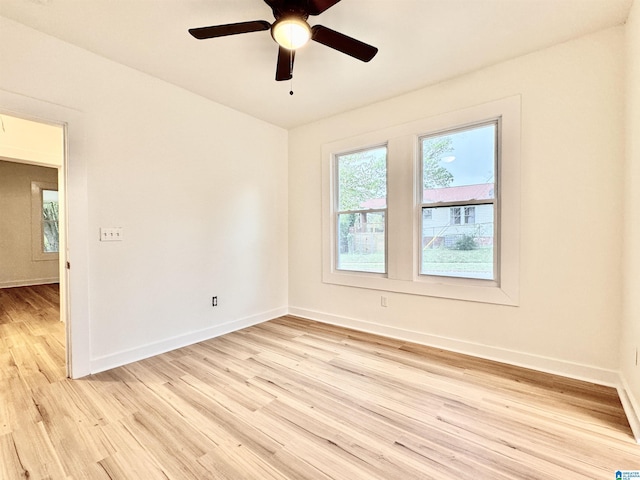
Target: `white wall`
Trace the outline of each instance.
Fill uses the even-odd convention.
[[[635,417],[640,419],[640,367],[636,363],[636,352],[640,345],[640,252],[637,248],[640,244],[640,213],[638,209],[640,202],[640,2],[635,0],[626,28],[627,75],[626,80],[626,162],[624,174],[625,181],[624,250],[624,304],[620,353],[620,366],[623,378],[626,383],[627,391],[635,408]],[[640,423],[636,428],[636,436],[640,442]]]
[[[71,150],[68,167],[86,182],[86,217],[70,214],[69,226],[87,223],[88,258],[74,263],[74,238],[70,238],[71,263],[87,269],[88,317],[71,315],[72,325],[81,326],[88,332],[90,372],[100,370],[279,315],[287,309],[287,132],[30,29],[0,17],[0,89],[80,112],[82,139],[69,127],[69,137],[77,139]],[[124,228],[124,242],[99,243],[98,228],[116,226]],[[211,308],[211,295],[218,295],[219,307]],[[73,152],[81,142],[81,158]],[[69,191],[80,191],[70,182]],[[70,296],[74,296],[72,279]]]
[[[612,383],[617,377],[621,306],[621,241],[624,74],[624,28],[611,29],[469,74],[437,85],[289,131],[289,304],[293,313],[551,371]],[[519,308],[389,293],[387,308],[381,307],[381,292],[321,283],[321,145],[329,142],[518,94],[522,96],[522,152],[521,299]]]
[[[0,160],[0,287],[9,287],[58,282],[59,277],[58,260],[34,260],[32,253],[32,220],[31,181],[57,184],[58,169],[23,164]]]

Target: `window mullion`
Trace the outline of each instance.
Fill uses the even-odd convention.
[[[388,278],[393,279],[412,281],[414,272],[414,255],[413,251],[414,227],[413,213],[415,202],[415,190],[406,186],[414,185],[414,164],[413,160],[415,156],[414,137],[410,135],[390,139],[388,143],[388,261]]]

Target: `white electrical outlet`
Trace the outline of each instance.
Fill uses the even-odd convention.
[[[123,227],[100,227],[100,241],[104,242],[111,241],[123,241]]]
[[[383,296],[381,296],[381,306],[383,307],[387,307],[387,297]]]

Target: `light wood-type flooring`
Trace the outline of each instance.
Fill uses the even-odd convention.
[[[222,479],[320,479],[368,480],[373,479],[519,479],[614,479],[616,469],[640,469],[640,448],[633,440],[615,389],[609,388],[300,319],[284,317],[182,349],[75,381],[64,378],[64,331],[57,318],[55,286],[0,290],[0,479],[18,479]]]

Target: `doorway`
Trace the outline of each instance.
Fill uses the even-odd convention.
[[[89,246],[92,236],[89,231],[88,210],[87,152],[85,148],[85,114],[79,110],[45,100],[0,89],[0,117],[7,115],[28,119],[48,125],[56,125],[62,128],[64,133],[64,150],[62,158],[62,165],[58,167],[58,176],[63,208],[61,210],[61,240],[60,251],[64,258],[60,261],[61,267],[67,267],[60,277],[61,317],[66,319],[66,335],[67,373],[72,378],[80,378],[92,373],[89,288]],[[3,152],[0,156],[16,158]],[[0,128],[2,136],[6,133]]]
[[[0,319],[7,334],[3,340],[11,350],[17,367],[30,376],[32,371],[43,373],[48,381],[56,380],[56,376],[69,377],[69,349],[66,287],[65,248],[66,244],[65,157],[65,126],[46,123],[0,112],[0,203],[2,207],[0,227],[4,231],[0,254],[0,302]]]

